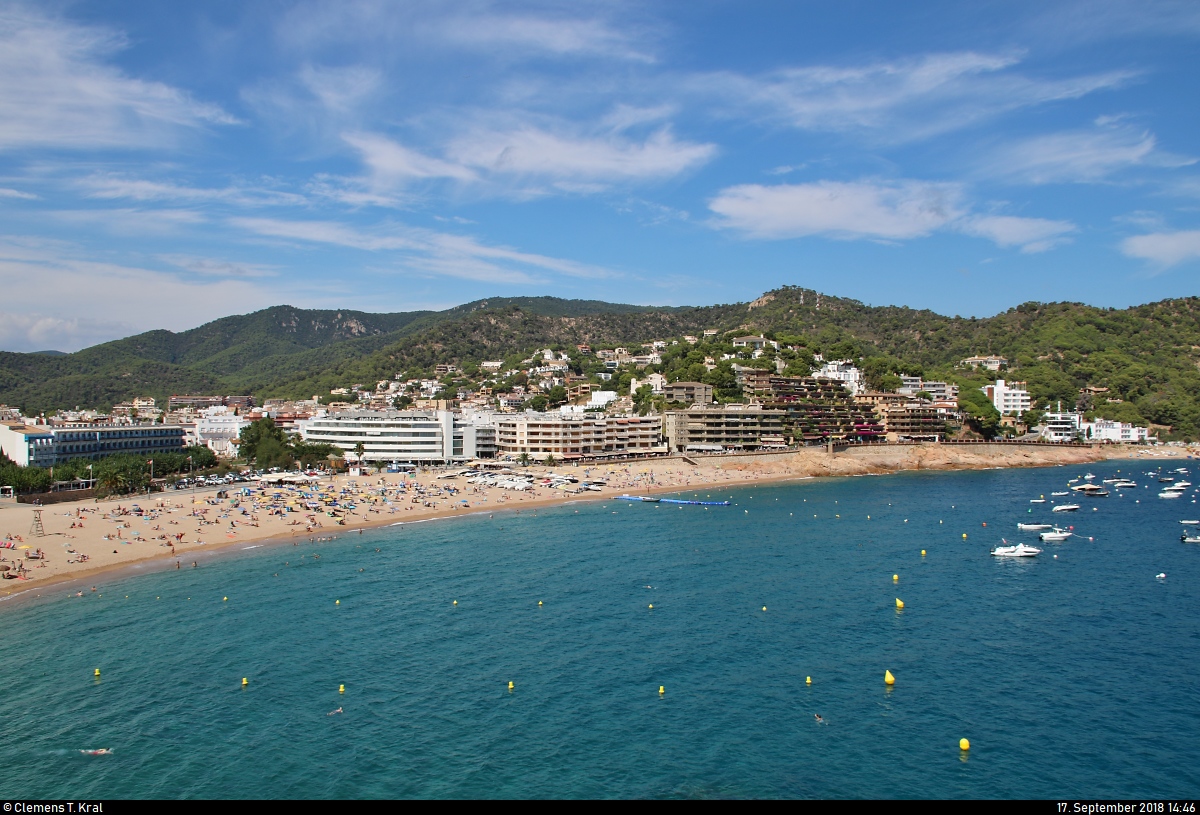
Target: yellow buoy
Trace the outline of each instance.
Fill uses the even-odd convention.
[[[884,679],[885,683],[890,686],[895,684],[895,679],[890,670],[885,670],[885,675]]]
[[[968,536],[965,532],[964,534],[963,532],[962,537],[964,540],[968,538]]]
[[[969,740],[965,738],[960,738],[959,744],[960,750],[966,751],[970,749],[970,745]]]
[[[898,582],[898,574],[894,574],[893,576],[893,580],[894,582]]]
[[[345,688],[344,684],[340,684],[339,687],[339,694],[344,693]]]
[[[812,681],[811,676],[806,676],[806,685],[811,685]]]
[[[651,609],[653,609],[653,604],[649,604],[648,608]]]
[[[921,551],[921,555],[922,557],[926,556],[926,550],[922,549]]]
[[[508,688],[510,691],[514,689],[514,682],[509,680],[508,684]]]
[[[543,605],[543,601],[540,601],[539,599],[538,604],[540,606],[542,606]]]
[[[660,695],[661,695],[665,693],[665,686],[660,686],[658,691]]]
[[[767,607],[765,606],[763,606],[762,609],[763,612],[767,611]]]
[[[223,602],[226,602],[228,600],[227,596],[224,596],[223,598]]]
[[[94,669],[94,675],[95,677],[99,677],[101,676],[101,672],[99,668]]]
[[[335,601],[335,605],[340,605],[340,599],[336,600]]]
[[[241,682],[242,686],[247,686],[248,684],[248,678],[243,677]]]
[[[904,603],[901,599],[897,598],[896,599],[896,608],[899,609],[903,609],[904,607]]]
[[[454,600],[453,603],[453,605],[457,606],[457,600]]]

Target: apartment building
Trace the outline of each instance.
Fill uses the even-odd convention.
[[[332,444],[354,459],[357,444],[364,446],[363,461],[427,463],[461,461],[495,456],[495,429],[489,425],[473,423],[448,410],[416,411],[383,410],[379,411],[350,410],[314,417],[298,423],[302,437],[306,442]]]
[[[496,443],[499,455],[516,457],[525,454],[537,460],[551,456],[565,460],[612,455],[665,452],[662,436],[662,419],[656,416],[605,417],[583,414],[530,413],[511,416],[500,416],[495,419]]]
[[[50,467],[77,458],[97,459],[110,455],[122,453],[151,456],[157,453],[182,452],[185,447],[184,427],[160,424],[10,425],[0,425],[0,451],[20,466]]]
[[[679,402],[687,405],[700,404],[704,405],[711,404],[714,399],[714,389],[712,385],[699,382],[682,382],[669,383],[663,387],[663,394],[668,402]]]
[[[696,405],[688,409],[664,412],[663,431],[671,452],[714,452],[735,450],[742,451],[758,450],[764,446],[764,436],[769,441],[782,440],[785,411],[768,409],[758,405]]]
[[[1018,382],[1007,382],[1002,379],[997,379],[993,385],[986,386],[981,389],[992,402],[995,408],[1003,415],[1014,415],[1019,417],[1026,411],[1030,410],[1032,402],[1030,394],[1025,390],[1026,383],[1022,381]]]

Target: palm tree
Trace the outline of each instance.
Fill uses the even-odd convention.
[[[551,454],[544,459],[543,464],[548,467],[553,467],[558,463],[554,456]]]
[[[361,465],[365,450],[363,442],[359,441],[355,446],[354,450],[356,458],[356,464]]]
[[[518,464],[523,467],[528,467],[531,462],[531,458],[527,452],[522,452],[517,459]]]

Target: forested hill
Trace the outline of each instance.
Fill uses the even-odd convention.
[[[469,368],[486,359],[520,360],[538,348],[586,343],[598,347],[672,339],[706,330],[763,332],[830,357],[863,357],[873,374],[917,373],[974,384],[979,377],[952,366],[970,354],[1000,354],[1013,363],[1007,377],[1027,381],[1036,398],[1073,404],[1082,386],[1109,387],[1111,401],[1096,406],[1100,414],[1173,426],[1182,433],[1197,433],[1200,421],[1200,298],[1182,298],[1117,310],[1070,303],[1028,303],[990,318],[954,318],[902,307],[877,307],[787,286],[768,293],[753,302],[700,307],[662,308],[549,298],[487,298],[444,311],[389,314],[306,310],[283,306],[219,320],[186,332],[155,331],[64,355],[0,353],[0,402],[35,412],[79,405],[102,408],[135,396],[204,391],[304,398],[342,385],[430,373],[442,361]]]

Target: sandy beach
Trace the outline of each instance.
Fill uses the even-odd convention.
[[[253,545],[317,542],[360,532],[365,528],[485,512],[522,511],[579,500],[602,500],[625,494],[654,494],[800,478],[890,473],[905,470],[941,470],[1052,466],[1119,458],[1161,461],[1185,459],[1189,452],[1181,448],[1061,448],[1008,445],[925,445],[850,448],[833,455],[814,447],[797,452],[695,458],[695,463],[679,458],[549,468],[529,467],[531,474],[566,473],[579,478],[608,479],[604,492],[571,493],[546,487],[520,492],[470,484],[465,477],[437,478],[440,471],[329,478],[312,485],[267,487],[242,494],[243,483],[228,488],[228,497],[217,499],[217,487],[195,492],[177,491],[107,500],[90,500],[40,507],[44,534],[33,534],[34,505],[0,503],[0,566],[21,577],[0,582],[0,602],[24,595],[42,596],[54,586],[71,593],[92,591],[104,579],[138,564],[159,569],[198,568],[198,555],[220,549],[240,550]]]

